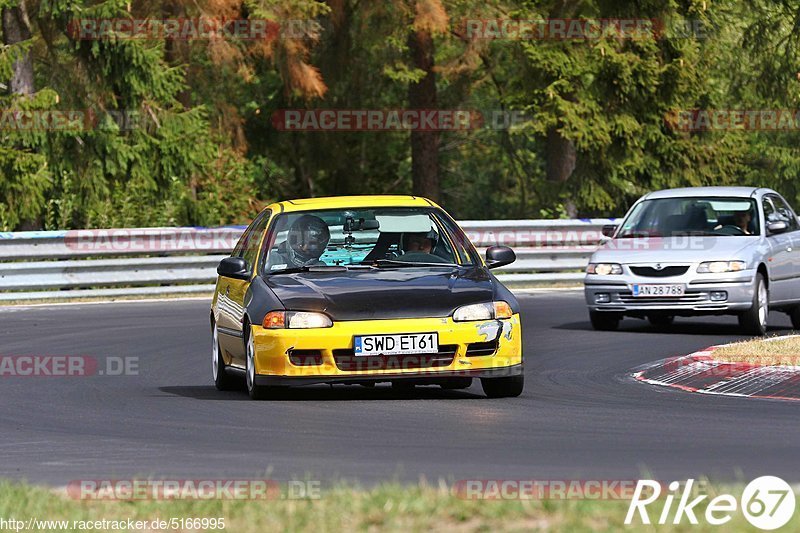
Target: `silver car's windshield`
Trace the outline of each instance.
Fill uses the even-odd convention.
[[[757,235],[761,232],[755,199],[735,197],[674,197],[646,200],[639,203],[625,220],[617,235],[618,238],[653,237],[666,237],[686,235],[713,236],[736,236]]]

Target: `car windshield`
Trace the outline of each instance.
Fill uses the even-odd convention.
[[[268,274],[301,270],[327,271],[322,267],[375,268],[403,268],[411,266],[461,265],[474,263],[474,251],[464,233],[439,211],[432,208],[398,208],[323,210],[281,214],[276,217],[269,231],[263,273]]]
[[[756,235],[760,232],[759,220],[755,200],[749,198],[727,197],[676,197],[646,200],[639,203],[625,220],[617,235],[618,238],[653,237],[667,237],[688,235],[711,236],[733,236]]]

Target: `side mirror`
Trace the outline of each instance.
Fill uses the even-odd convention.
[[[767,223],[767,232],[770,234],[776,234],[784,232],[788,229],[788,224],[784,221],[776,221]]]
[[[235,279],[246,280],[250,278],[250,273],[247,261],[239,257],[225,257],[220,263],[217,268],[217,273],[221,276]]]
[[[487,267],[491,269],[507,265],[513,263],[516,259],[516,254],[512,249],[506,246],[491,246],[486,251],[486,261]]]
[[[615,225],[612,224],[608,225],[603,225],[601,231],[602,235],[606,237],[611,237],[615,234],[618,227],[618,225]]]

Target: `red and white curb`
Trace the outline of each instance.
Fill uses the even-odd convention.
[[[791,365],[769,366],[750,363],[720,361],[713,358],[713,351],[723,345],[706,348],[688,355],[666,359],[638,368],[632,373],[632,377],[638,381],[654,385],[669,387],[695,393],[743,397],[789,400],[800,401],[800,365]],[[770,340],[784,339],[787,337],[776,337]]]

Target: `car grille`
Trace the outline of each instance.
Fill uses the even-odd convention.
[[[707,299],[707,293],[694,293],[688,292],[681,296],[661,297],[634,297],[630,291],[627,292],[620,292],[618,296],[620,301],[624,303],[640,303],[688,303],[701,302]]]
[[[467,346],[466,355],[467,357],[484,356],[493,355],[498,348],[498,341],[491,341],[487,342],[472,343]]]
[[[678,276],[684,274],[688,271],[689,266],[667,266],[660,270],[647,266],[629,266],[630,270],[636,275],[644,277],[665,277]]]
[[[385,370],[395,370],[445,367],[451,365],[456,353],[457,345],[440,345],[437,353],[431,354],[360,356],[355,356],[353,349],[333,349],[333,356],[338,369],[344,371]]]

